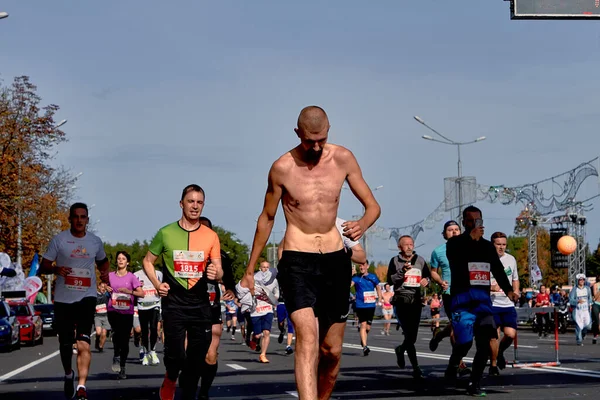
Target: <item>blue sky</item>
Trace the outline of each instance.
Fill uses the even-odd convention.
[[[456,140],[469,140],[485,134],[488,140],[463,148],[463,175],[476,176],[479,184],[512,186],[538,181],[576,166],[598,155],[600,31],[597,21],[510,21],[508,2],[500,0],[428,1],[242,1],[151,1],[57,2],[8,0],[0,7],[11,15],[0,22],[0,73],[6,85],[17,75],[30,75],[44,101],[62,106],[56,119],[69,119],[63,128],[71,141],[59,146],[56,162],[83,174],[78,180],[77,198],[95,206],[90,212],[100,236],[110,242],[150,239],[158,228],[180,217],[178,202],[182,187],[195,181],[208,191],[204,214],[250,245],[263,201],[268,169],[275,159],[298,143],[293,130],[299,109],[312,103],[325,107],[331,122],[330,141],[347,147],[355,153],[370,186],[385,186],[375,194],[383,209],[378,225],[385,228],[407,225],[427,216],[443,200],[443,178],[456,175],[456,149],[421,139],[428,131],[412,119],[417,114],[438,130]],[[520,207],[481,203],[488,235],[497,229],[511,233]],[[420,233],[418,250],[426,257],[441,241],[441,220],[436,228]],[[372,238],[373,259],[387,262],[396,252],[387,240]],[[349,191],[343,191],[339,215],[348,219],[362,210]],[[588,241],[595,247],[600,236],[597,209],[588,213]],[[598,180],[590,179],[581,187],[580,200],[599,193]],[[273,235],[279,241],[286,225],[280,211]]]

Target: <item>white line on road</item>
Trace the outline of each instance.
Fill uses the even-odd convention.
[[[564,367],[543,366],[541,367],[524,367],[519,369],[535,370],[539,370],[541,369],[555,373],[560,373],[570,375],[582,376],[585,377],[600,378],[600,371],[570,368]],[[448,360],[450,356],[449,355],[426,353],[417,352],[418,357],[442,360]],[[371,351],[395,354],[394,349],[383,348],[379,347],[374,347],[368,346]],[[343,347],[362,350],[362,346],[347,343],[343,343]],[[465,357],[463,360],[471,363],[474,359]]]
[[[237,364],[227,364],[225,365],[235,370],[245,370],[248,369],[244,367]]]
[[[287,391],[286,393],[292,396],[297,398],[299,397],[297,392],[295,391]]]
[[[42,358],[32,362],[24,366],[10,372],[2,376],[0,376],[0,382],[2,382],[9,379],[14,376],[24,371],[44,362],[56,356],[61,352],[57,350],[57,351],[54,352]]]
[[[530,348],[534,349],[539,347],[537,346],[521,345],[520,345],[518,345],[518,348]]]

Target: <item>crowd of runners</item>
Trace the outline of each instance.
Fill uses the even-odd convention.
[[[404,337],[395,349],[398,367],[404,369],[407,355],[414,379],[424,379],[415,351],[423,305],[422,290],[435,282],[442,288],[441,299],[436,296],[429,302],[433,317],[443,308],[450,321],[442,330],[435,320],[429,348],[433,353],[445,337],[452,342],[452,353],[444,375],[451,383],[464,376],[468,381],[467,394],[485,396],[479,384],[490,359],[489,375],[498,375],[506,365],[504,353],[515,337],[517,318],[514,305],[521,295],[515,258],[506,253],[506,235],[498,231],[485,240],[482,211],[470,205],[462,212],[462,227],[455,221],[446,221],[441,232],[445,242],[432,252],[430,265],[415,250],[413,237],[403,236],[398,239],[399,254],[390,260],[385,283],[368,271],[369,262],[358,240],[380,216],[380,209],[353,154],[344,147],[328,143],[329,120],[324,110],[314,105],[301,110],[295,131],[301,143],[275,161],[269,172],[268,185],[246,270],[240,282],[234,282],[231,260],[223,250],[210,220],[201,215],[208,196],[196,183],[186,186],[180,196],[181,219],[159,229],[152,240],[141,270],[133,273],[128,270],[130,256],[124,251],[116,252],[117,271],[111,272],[101,239],[86,230],[89,210],[84,203],[72,204],[69,217],[71,228],[53,237],[42,260],[41,273],[56,273],[55,322],[58,332],[66,398],[87,399],[86,382],[90,365],[92,326],[96,329],[95,350],[102,352],[110,335],[114,352],[112,368],[119,380],[127,378],[126,363],[131,335],[134,339],[142,365],[164,364],[166,372],[159,392],[161,400],[174,399],[178,383],[184,399],[207,399],[218,368],[218,349],[221,338],[235,339],[239,324],[240,342],[258,353],[258,362],[267,363],[275,315],[278,341],[293,360],[299,399],[329,399],[340,369],[344,334],[348,317],[352,286],[355,292],[354,314],[357,319],[363,356],[369,356],[368,338],[377,305],[381,306],[384,321],[381,334],[389,336],[394,314]],[[268,239],[280,203],[288,225],[280,248],[278,269],[259,259]],[[339,198],[344,181],[364,207],[364,215],[357,221],[346,221],[337,217]],[[599,297],[579,287],[572,302],[583,315]],[[463,361],[475,340],[476,353],[470,369]],[[162,362],[154,349],[160,340],[165,345]],[[77,355],[76,368],[72,363],[74,347]],[[586,330],[580,329],[578,342]]]

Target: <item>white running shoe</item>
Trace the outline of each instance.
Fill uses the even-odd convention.
[[[144,359],[146,354],[146,349],[142,346],[141,345],[139,352],[139,358],[140,362],[143,362]]]
[[[150,362],[150,357],[147,353],[143,358],[142,361],[142,365],[144,366],[148,366]]]
[[[150,361],[151,365],[156,365],[160,364],[160,361],[155,351],[151,351],[149,354]]]

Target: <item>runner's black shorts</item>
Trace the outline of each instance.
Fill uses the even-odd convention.
[[[349,304],[351,276],[349,272],[351,266],[350,255],[345,249],[330,253],[311,253],[292,251],[283,251],[282,257],[278,265],[278,280],[282,291],[285,295],[285,304],[289,315],[302,308],[311,308],[321,324],[329,325],[335,323],[346,321],[349,311]]]
[[[431,316],[438,315],[440,314],[440,312],[439,308],[431,308]]]
[[[56,327],[60,344],[67,345],[72,345],[76,340],[83,341],[90,343],[90,338],[94,324],[96,301],[96,296],[91,297],[86,297],[77,302],[71,303],[54,302],[54,316],[55,320],[54,325]]]
[[[367,308],[356,308],[356,315],[358,318],[359,323],[365,322],[369,325],[371,325],[373,320],[376,308],[374,307],[369,307]]]
[[[222,316],[220,304],[221,303],[217,302],[214,305],[210,307],[211,317],[211,324],[213,325],[222,324]]]

